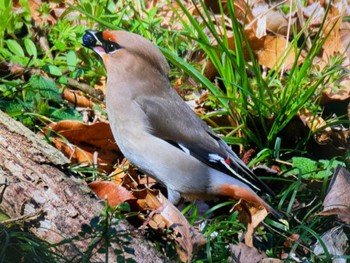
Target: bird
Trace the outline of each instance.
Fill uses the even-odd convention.
[[[149,40],[137,34],[121,30],[108,30],[102,31],[86,30],[82,40],[84,46],[94,51],[102,60],[107,73],[106,96],[106,110],[114,138],[124,156],[139,170],[155,179],[166,187],[168,199],[171,203],[176,204],[183,198],[190,200],[202,199],[203,200],[221,197],[241,200],[255,207],[264,208],[277,218],[281,218],[280,214],[257,193],[266,193],[274,197],[273,191],[260,179],[254,174],[236,154],[190,107],[180,96],[172,86],[168,77],[170,69],[168,62],[158,47]]]

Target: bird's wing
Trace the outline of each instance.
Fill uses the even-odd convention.
[[[160,96],[139,96],[136,101],[144,112],[148,122],[148,129],[151,134],[164,140],[188,154],[193,156],[207,165],[227,174],[231,175],[242,181],[257,191],[263,191],[274,197],[273,191],[252,172],[235,153],[231,150],[229,146],[212,131],[203,120],[200,119],[191,109],[175,92],[171,91],[168,97]]]

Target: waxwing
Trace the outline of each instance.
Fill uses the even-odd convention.
[[[139,169],[166,186],[168,193],[168,199],[173,203],[177,203],[181,196],[188,199],[205,199],[219,197],[226,197],[247,202],[257,207],[263,207],[275,216],[281,216],[255,192],[273,194],[269,187],[256,176],[247,167],[222,139],[210,129],[202,119],[197,116],[172,87],[167,76],[169,72],[169,64],[158,48],[150,41],[136,34],[123,31],[101,31],[87,30],[83,38],[83,45],[91,49],[101,57],[107,72],[106,107],[111,128],[115,139],[121,151],[130,162]]]

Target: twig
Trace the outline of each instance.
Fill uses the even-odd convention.
[[[28,221],[36,219],[41,216],[44,212],[43,209],[37,209],[35,212],[24,215],[19,217],[13,218],[6,220],[1,221],[1,224],[6,225],[23,223],[24,221]]]

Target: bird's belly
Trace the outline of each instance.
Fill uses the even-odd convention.
[[[122,152],[129,161],[139,169],[148,175],[152,177],[169,188],[186,195],[199,196],[205,195],[210,183],[209,182],[208,167],[204,164],[193,157],[188,155],[181,150],[163,140],[153,136],[140,136],[140,134],[135,138],[115,138]]]

